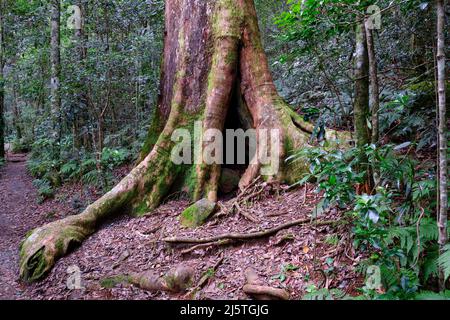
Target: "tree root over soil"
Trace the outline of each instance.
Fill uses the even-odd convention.
[[[275,288],[267,286],[263,286],[255,270],[251,268],[247,268],[245,272],[246,281],[248,282],[244,285],[243,290],[245,293],[259,300],[289,300],[290,296],[289,292],[287,290]]]
[[[162,239],[163,241],[168,243],[175,244],[197,244],[220,245],[229,244],[233,241],[240,241],[257,239],[262,238],[273,235],[282,230],[291,228],[292,227],[306,224],[311,222],[310,218],[306,219],[301,219],[289,222],[273,228],[258,232],[248,233],[227,233],[220,235],[211,237],[203,238],[170,237]],[[335,225],[343,223],[343,221],[329,220],[331,221],[314,221],[314,226],[322,226]]]
[[[175,293],[180,293],[186,291],[192,284],[192,282],[195,272],[193,268],[184,266],[179,266],[167,272],[163,277],[152,271],[147,271],[140,273],[135,273],[128,275],[120,275],[103,279],[101,282],[103,287],[113,287],[120,283],[127,283],[132,284],[144,290],[152,292],[161,291],[165,291]]]

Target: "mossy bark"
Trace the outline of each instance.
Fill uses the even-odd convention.
[[[223,131],[228,110],[239,113],[244,126],[250,126],[256,130],[258,147],[264,152],[277,154],[281,170],[272,174],[264,174],[265,165],[257,161],[250,165],[240,181],[240,186],[244,187],[256,177],[262,174],[268,180],[293,182],[307,169],[306,163],[297,162],[293,165],[286,164],[284,160],[291,150],[307,147],[313,127],[296,114],[279,96],[275,88],[261,42],[256,13],[253,0],[166,0],[165,29],[165,41],[159,102],[154,112],[152,126],[140,157],[140,164],[112,190],[89,207],[79,215],[55,222],[37,229],[26,238],[21,248],[20,265],[21,277],[30,281],[42,278],[51,268],[57,258],[67,253],[71,242],[80,243],[95,230],[102,219],[114,213],[127,212],[138,215],[150,214],[170,192],[179,190],[186,191],[194,202],[204,198],[211,203],[217,202],[218,187],[221,173],[221,164],[206,164],[201,161],[191,165],[177,165],[170,159],[176,143],[171,139],[175,129],[187,129],[190,133],[194,132],[196,122],[201,121],[201,131],[212,129]],[[261,129],[280,130],[279,150],[272,150],[261,141]],[[329,130],[327,138],[349,139],[349,135]],[[234,109],[229,108],[237,87],[240,94],[238,106]],[[203,139],[193,139],[192,146],[203,150],[207,144]]]

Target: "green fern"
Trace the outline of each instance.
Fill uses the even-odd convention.
[[[100,179],[100,175],[98,171],[96,170],[92,170],[83,175],[82,180],[85,184],[92,185],[96,185],[99,183]]]
[[[386,236],[385,243],[387,245],[392,245],[397,240],[401,249],[404,250],[407,255],[412,253],[415,259],[417,259],[418,251],[423,251],[425,244],[430,241],[436,241],[438,237],[438,232],[436,223],[433,219],[427,218],[422,220],[419,230],[420,238],[420,250],[417,250],[417,227],[416,225],[404,227],[399,226],[388,229],[387,238]]]
[[[446,281],[450,276],[450,244],[449,244],[444,247],[444,252],[438,259],[438,263],[439,267],[443,269],[445,278]]]
[[[423,270],[423,276],[425,281],[427,281],[430,277],[431,276],[437,276],[438,274],[438,256],[439,258],[438,250],[436,245],[434,245],[432,249],[429,249],[427,253],[422,266]]]
[[[450,300],[450,291],[446,291],[442,293],[437,293],[429,291],[423,291],[416,295],[415,299],[418,300]]]

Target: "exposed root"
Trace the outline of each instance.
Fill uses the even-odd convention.
[[[261,281],[256,273],[256,271],[251,268],[247,268],[245,272],[246,281],[248,282],[244,285],[243,290],[245,293],[259,300],[289,300],[290,296],[289,292],[285,290],[262,285]]]
[[[176,293],[183,292],[187,290],[192,284],[192,280],[194,276],[195,272],[191,267],[182,266],[178,266],[178,267],[169,271],[165,276],[161,277],[153,271],[149,271],[138,274],[130,275],[129,282],[139,287],[144,290],[151,291],[166,291]]]
[[[186,291],[192,284],[192,280],[194,276],[195,272],[193,268],[184,266],[179,266],[169,271],[166,275],[161,277],[159,274],[153,271],[147,271],[140,273],[135,273],[128,275],[120,275],[103,279],[101,283],[103,287],[111,288],[120,283],[127,283],[132,284],[144,290],[153,292],[160,291],[164,291],[178,293]]]
[[[164,242],[176,244],[210,244],[217,242],[225,240],[232,240],[241,241],[262,238],[275,234],[281,230],[287,229],[295,226],[302,225],[306,224],[311,222],[311,219],[301,219],[289,222],[273,228],[258,232],[250,233],[228,233],[212,237],[204,238],[193,238],[175,237],[171,237],[163,239]],[[318,226],[335,225],[343,222],[339,221],[331,220],[333,221],[320,221],[314,222],[314,226]]]
[[[290,296],[285,290],[266,286],[261,286],[248,284],[243,287],[243,290],[246,294],[254,296],[259,297],[258,299],[263,300],[270,300],[274,299],[283,300],[289,300]]]
[[[58,258],[64,255],[75,245],[81,244],[84,239],[95,231],[87,225],[83,225],[77,217],[70,217],[65,219],[51,223],[42,227],[35,229],[28,238],[23,241],[20,247],[20,272],[22,279],[28,282],[34,281],[41,278],[47,274]]]
[[[261,183],[262,177],[258,176],[257,178],[242,190],[241,190],[236,198],[230,201],[230,205],[227,205],[219,203],[221,210],[216,215],[217,218],[231,214],[236,212],[241,215],[248,220],[257,223],[259,220],[245,210],[245,207],[248,206],[249,202],[256,200],[263,192],[267,190],[268,183]]]

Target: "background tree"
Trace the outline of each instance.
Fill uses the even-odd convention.
[[[54,130],[55,139],[59,142],[61,137],[61,122],[60,118],[61,114],[61,106],[60,83],[61,64],[60,59],[60,0],[51,0],[51,37],[50,35],[51,43],[50,47],[51,49],[51,80],[50,84],[51,92],[51,112]]]
[[[445,253],[445,247],[448,242],[447,222],[448,206],[448,168],[447,155],[448,151],[447,132],[446,107],[446,74],[445,35],[444,31],[445,21],[445,0],[437,0],[436,4],[437,12],[437,52],[436,56],[437,64],[438,99],[439,129],[439,140],[438,144],[439,152],[439,204],[438,208],[439,210],[438,217],[439,239],[440,251],[441,255]],[[440,274],[440,289],[445,291],[445,281],[447,276],[441,267]]]

